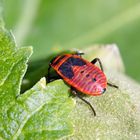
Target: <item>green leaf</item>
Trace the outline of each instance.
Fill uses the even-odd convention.
[[[25,48],[17,48],[15,45],[15,43],[11,33],[10,33],[3,29],[0,29],[0,68],[1,75],[0,76],[0,96],[1,100],[0,105],[1,111],[9,106],[15,101],[15,97],[19,95],[20,91],[20,87],[23,76],[26,70],[27,66],[26,64],[32,52],[32,48],[31,47]]]
[[[102,58],[101,59],[104,69],[107,76],[108,82],[118,85],[120,89],[115,89],[111,87],[107,87],[107,91],[101,96],[96,97],[92,96],[84,96],[84,98],[90,102],[96,110],[97,116],[94,118],[93,113],[87,105],[77,98],[75,98],[77,103],[75,109],[71,113],[70,118],[74,121],[75,131],[74,135],[65,139],[67,140],[71,139],[75,140],[80,139],[86,139],[91,140],[95,139],[108,140],[116,140],[121,139],[130,140],[128,139],[138,140],[140,136],[140,109],[139,111],[140,105],[140,85],[135,82],[124,74],[124,66],[120,55],[119,50],[116,45],[97,45],[89,47],[82,51],[86,53],[84,57],[90,61],[91,60],[96,57]],[[41,63],[35,63],[39,65]],[[45,66],[46,60],[44,64]]]
[[[65,2],[64,0],[54,1],[41,1],[41,0],[27,2],[29,1],[27,0],[21,3],[14,0],[15,2],[11,1],[6,1],[8,9],[8,13],[6,10],[6,19],[9,27],[14,29],[15,36],[19,37],[18,42],[20,44],[34,44],[35,48],[33,59],[37,59],[43,57],[55,51],[56,52],[65,48],[76,47],[83,48],[91,43],[115,43],[119,44],[125,63],[127,72],[135,77],[135,78],[140,79],[139,72],[135,67],[139,68],[139,61],[135,61],[139,59],[139,46],[140,42],[139,38],[140,32],[139,28],[140,20],[140,3],[136,0],[127,0],[123,1],[119,0],[107,1],[90,0],[70,1]],[[111,72],[106,72],[109,81],[119,85],[120,89],[116,90],[112,88],[108,88],[108,91],[103,96],[97,97],[84,97],[92,103],[95,108],[98,116],[94,118],[89,108],[83,103],[77,99],[77,105],[75,109],[71,114],[71,118],[75,121],[75,134],[68,139],[105,139],[132,139],[136,140],[140,138],[140,109],[139,111],[140,106],[139,102],[140,98],[140,86],[131,79],[124,75],[118,72]],[[25,11],[31,10],[31,7],[35,7],[36,9],[33,15]],[[29,9],[27,9],[21,5],[29,5]],[[18,5],[17,8],[13,8],[16,2]],[[19,138],[26,137],[22,133]],[[41,3],[34,6],[37,1]],[[119,71],[123,71],[122,67],[117,67],[122,69]],[[28,134],[26,135],[30,136],[32,135]],[[106,60],[106,55],[104,57]],[[27,131],[31,129],[26,129]]]
[[[0,69],[1,73],[0,78],[0,101],[1,99],[0,106],[0,139],[14,140],[19,139],[55,139],[63,137],[69,135],[73,133],[72,126],[68,117],[69,113],[72,109],[74,105],[72,100],[69,96],[69,90],[67,86],[61,81],[56,81],[46,85],[44,78],[39,81],[34,87],[23,94],[20,95],[20,90],[21,82],[26,70],[27,66],[27,62],[32,52],[32,47],[22,48],[17,48],[13,39],[13,37],[10,33],[3,29],[0,29]]]
[[[66,138],[66,140],[70,140],[85,139],[91,140],[95,139],[108,140],[118,140],[122,139],[127,140],[138,140],[140,137],[140,101],[140,85],[135,82],[131,79],[123,74],[115,72],[110,72],[106,73],[109,80],[119,86],[119,89],[115,89],[111,87],[108,87],[106,92],[101,96],[94,97],[92,96],[88,96],[84,98],[89,101],[94,107],[98,116],[94,117],[92,112],[90,108],[80,100],[78,98],[77,101],[76,107],[74,110],[71,114],[71,118],[74,119],[75,128],[75,132],[73,136]]]
[[[119,139],[131,140],[129,139],[138,140],[140,137],[140,85],[134,81],[124,74],[124,68],[117,46],[113,45],[97,45],[85,49],[84,52],[89,53],[85,57],[91,61],[95,55],[95,57],[100,57],[103,62],[103,66],[105,66],[105,73],[107,77],[108,82],[112,83],[119,86],[119,90],[112,87],[107,86],[107,91],[101,96],[89,96],[83,97],[87,100],[92,104],[96,111],[97,115],[95,118],[93,115],[93,113],[89,107],[80,100],[78,98],[77,101],[76,107],[71,114],[71,117],[74,121],[75,126],[75,131],[74,135],[65,139],[68,140],[86,139],[91,140],[95,139],[108,140],[121,140]],[[111,54],[111,59],[110,57]]]
[[[19,135],[19,139],[24,139],[22,138],[29,139],[38,139],[42,140],[47,139],[53,139],[60,138],[64,136],[68,135],[72,133],[72,126],[70,122],[69,120],[68,122],[68,116],[71,111],[73,107],[73,102],[69,97],[68,99],[69,93],[69,88],[64,84],[62,80],[58,80],[49,84],[47,84],[45,91],[47,94],[41,95],[37,92],[36,95],[32,95],[35,100],[31,103],[31,109],[32,107],[33,109],[32,104],[36,104],[36,101],[39,100],[41,101],[39,102],[43,102],[44,99],[44,105],[42,105],[41,109],[30,118],[28,122],[24,127],[24,128],[20,136]],[[23,100],[26,100],[27,105],[28,104],[31,99],[29,97],[29,101],[26,98],[27,95],[32,93],[28,92],[24,97],[24,99],[22,97],[18,99],[22,102],[23,102]],[[38,91],[38,89],[34,89],[37,91]],[[39,99],[40,97],[41,99],[41,100]]]

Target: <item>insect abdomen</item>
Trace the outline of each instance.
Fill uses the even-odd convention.
[[[101,95],[101,94],[104,90],[105,89],[107,84],[106,82],[106,78],[103,72],[97,67],[93,65],[91,65],[90,63],[86,65],[80,69],[76,68],[77,67],[73,68],[73,69],[75,77],[71,80],[71,85],[80,91],[84,93],[94,95],[94,96],[97,95]]]
[[[82,92],[88,94],[95,96],[96,95],[101,95],[105,89],[107,84],[105,75],[104,74],[98,67],[91,63],[85,60],[84,60],[78,56],[68,55],[64,55],[56,58],[52,64],[52,66],[57,72],[69,85]]]

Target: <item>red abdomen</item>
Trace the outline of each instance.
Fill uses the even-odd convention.
[[[87,61],[76,55],[67,54],[67,55],[60,56],[56,57],[54,61],[53,61],[51,65],[56,71],[68,84],[76,89],[81,92],[87,94],[94,95],[92,96],[100,95],[105,92],[105,91],[107,84],[107,80],[105,75],[98,67],[91,63]]]

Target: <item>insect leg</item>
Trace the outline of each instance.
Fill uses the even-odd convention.
[[[48,83],[51,82],[50,73],[51,65],[49,63],[48,72],[47,78],[46,78]]]
[[[71,87],[71,92],[76,96],[87,104],[89,105],[89,106],[92,110],[94,114],[95,117],[96,115],[96,113],[93,107],[88,101],[83,98],[72,88]]]
[[[109,83],[107,83],[109,87],[110,86],[118,89],[119,87],[113,84]]]
[[[48,74],[49,75],[45,76],[47,80],[47,83],[51,82],[57,79],[61,79],[61,77],[59,75],[51,77],[50,74],[51,65],[49,64],[48,70]]]
[[[100,59],[98,58],[96,58],[92,60],[91,63],[94,64],[97,62],[98,62],[102,71],[104,71],[103,68],[103,66]]]

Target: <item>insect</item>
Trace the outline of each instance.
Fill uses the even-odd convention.
[[[57,56],[51,60],[49,65],[48,72],[48,77],[47,79],[49,83],[51,80],[50,73],[50,69],[53,68],[64,81],[71,87],[71,91],[74,95],[78,97],[83,101],[89,105],[92,110],[94,114],[95,117],[96,115],[96,113],[92,105],[79,94],[79,90],[82,93],[94,96],[102,95],[106,90],[107,85],[117,88],[119,87],[117,86],[107,82],[107,79],[103,71],[103,67],[101,62],[99,58],[96,58],[94,59],[90,62],[86,60],[81,57],[84,53],[80,53],[78,52],[74,54],[65,54]],[[100,66],[100,68],[95,65],[96,62],[98,62]]]

